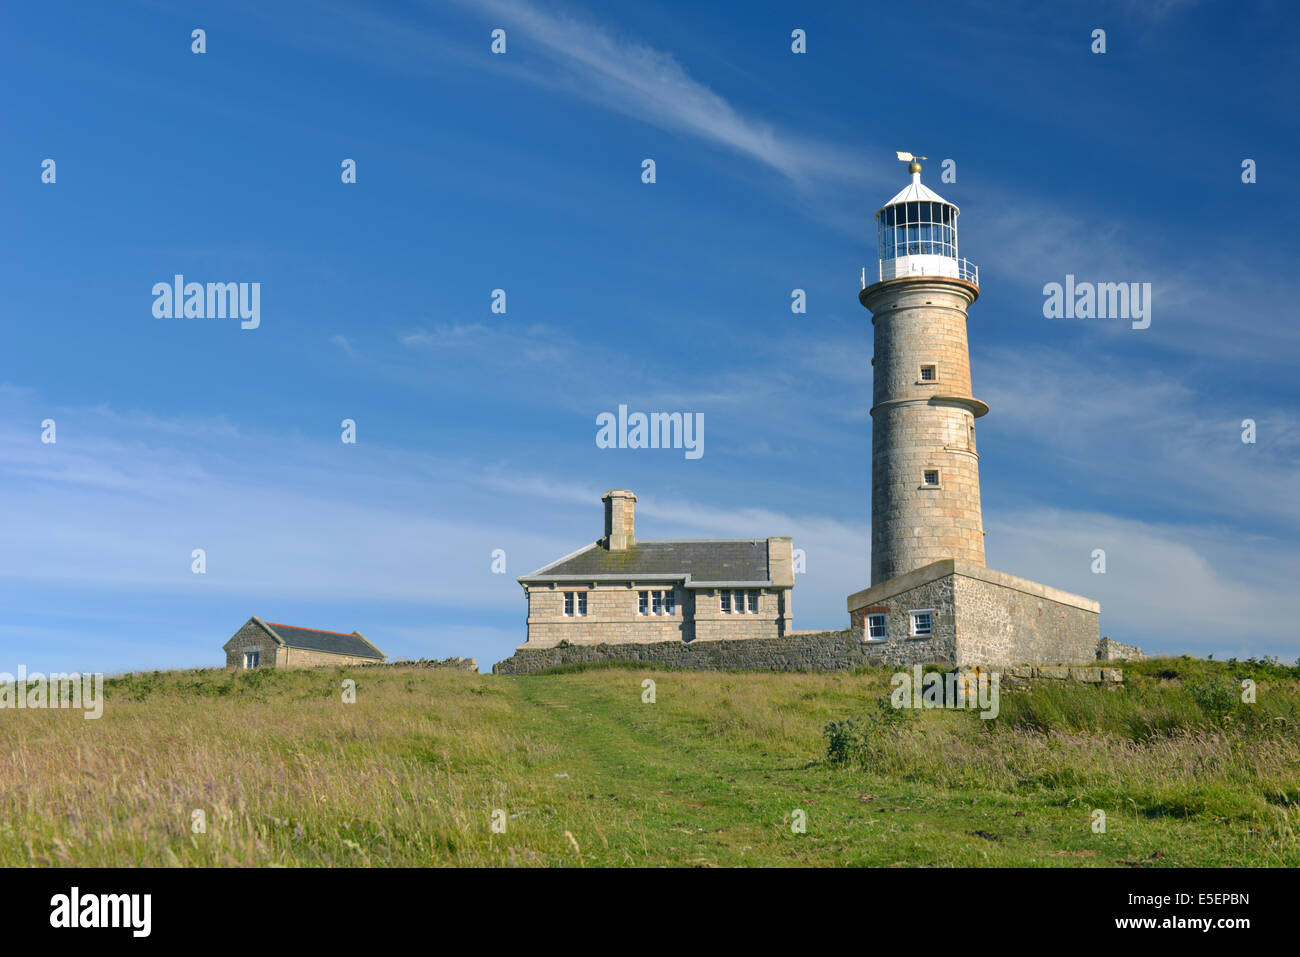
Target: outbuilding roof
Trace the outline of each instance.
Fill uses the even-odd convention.
[[[357,632],[348,634],[318,630],[282,624],[258,621],[286,647],[382,660],[387,656]]]

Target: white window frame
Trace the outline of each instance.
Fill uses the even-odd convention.
[[[664,593],[664,613],[669,616],[674,616],[676,610],[675,589],[667,589]]]
[[[651,601],[650,610],[651,615],[658,616],[662,616],[664,612],[663,599],[663,592],[659,590],[649,592]]]
[[[925,384],[933,384],[939,382],[939,368],[937,363],[925,362],[920,365],[918,376],[918,383]],[[927,369],[933,372],[932,378],[926,379],[925,374]]]
[[[929,489],[936,488],[942,488],[942,474],[941,469],[937,468],[927,468],[923,469],[922,482],[921,487]],[[935,474],[935,482],[931,483],[926,480],[927,475],[931,473]]]
[[[649,613],[649,591],[638,591],[637,615],[644,616]]]
[[[867,613],[864,618],[864,639],[868,641],[883,641],[887,639],[887,617],[886,613],[874,612],[872,613]],[[872,633],[873,627],[877,622],[879,626],[880,634],[876,635]]]
[[[934,636],[934,609],[920,609],[909,611],[909,637],[918,638],[930,638]],[[923,632],[918,630],[918,616],[923,615],[928,616],[928,628]]]
[[[759,610],[759,590],[749,590],[746,595],[747,601],[746,609],[747,613],[758,614]]]
[[[260,665],[260,651],[245,651],[243,654],[244,669],[247,670],[258,668]]]
[[[588,606],[587,591],[580,591],[575,593],[575,617],[586,617]]]
[[[732,594],[730,590],[725,589],[720,591],[720,612],[728,614],[732,612]]]

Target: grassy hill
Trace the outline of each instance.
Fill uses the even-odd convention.
[[[888,669],[848,674],[701,673],[615,667],[515,678],[402,668],[233,674],[220,670],[136,674],[107,682],[105,714],[96,722],[69,711],[0,711],[0,865],[783,865],[1300,866],[1300,667],[1175,659],[1128,666],[1122,690],[1057,683],[1003,696],[998,720],[952,711],[886,713],[875,702],[890,689]],[[857,719],[851,734],[840,737],[840,765],[828,761],[825,727],[843,719]],[[1239,680],[1258,681],[1258,703],[1240,704]],[[357,681],[357,703],[343,704],[339,684],[349,676]],[[656,682],[656,702],[642,703],[644,678]],[[1093,833],[1093,809],[1106,812],[1106,833]],[[206,814],[206,833],[191,832],[193,810]],[[496,810],[504,812],[505,834],[490,829]],[[798,810],[806,814],[806,833],[791,830]]]

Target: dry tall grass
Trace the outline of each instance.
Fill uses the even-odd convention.
[[[1300,865],[1300,742],[1286,716],[1300,706],[1300,682],[1283,677],[1260,685],[1259,721],[1203,723],[1184,683],[1135,674],[1127,691],[1072,687],[1004,697],[1002,718],[990,724],[971,713],[923,712],[865,739],[854,768],[828,766],[822,730],[830,720],[863,713],[888,687],[888,673],[817,675],[717,674],[618,669],[525,678],[505,678],[421,669],[229,673],[217,670],[128,676],[108,683],[104,717],[93,722],[71,711],[4,711],[0,724],[0,865],[363,866],[412,865],[1132,863],[1154,857],[1163,863]],[[1100,839],[1086,825],[1091,808],[1107,809],[1111,832]],[[357,703],[343,704],[339,683],[347,676],[357,680]],[[796,807],[810,815],[807,834],[792,833],[789,820]],[[641,682],[657,681],[657,703],[643,704]],[[207,817],[203,833],[191,829],[196,809]],[[505,816],[505,833],[491,829],[497,810]]]

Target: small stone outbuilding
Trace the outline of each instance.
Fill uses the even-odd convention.
[[[253,615],[223,646],[227,667],[245,670],[260,668],[303,668],[352,664],[371,664],[384,661],[387,656],[359,632],[347,634],[265,622]]]

